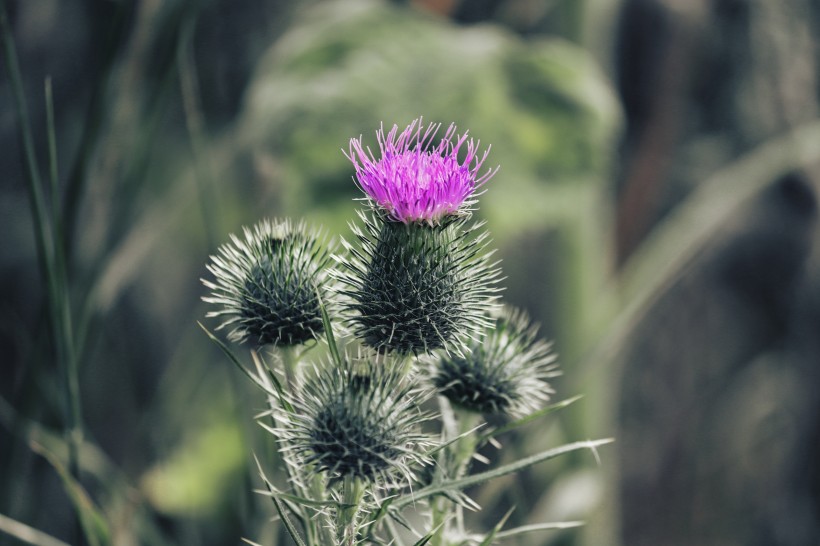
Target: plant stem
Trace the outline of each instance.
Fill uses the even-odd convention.
[[[277,348],[281,357],[285,374],[286,382],[286,386],[290,391],[294,386],[296,374],[295,374],[298,363],[298,358],[295,353],[295,348],[283,346]]]
[[[442,546],[447,525],[444,525],[447,514],[453,504],[445,498],[435,498],[430,502],[431,516],[431,528],[437,530],[430,539],[430,546]],[[442,423],[442,441],[446,442],[458,436],[458,426],[453,409],[448,400],[438,395],[439,411]],[[454,447],[450,446],[439,453],[436,469],[436,480],[441,480],[445,478],[440,471],[445,470],[449,472],[452,459],[451,451]]]
[[[463,477],[467,472],[469,464],[478,444],[478,437],[473,433],[460,438],[440,453],[438,467],[446,469],[449,479],[457,479]],[[431,528],[438,529],[429,542],[431,546],[440,546],[444,544],[444,539],[450,524],[445,524],[451,514],[455,515],[458,531],[463,535],[463,510],[462,506],[440,496],[431,502],[432,519]],[[455,410],[444,397],[439,397],[439,404],[441,417],[444,428],[444,442],[461,435],[475,427],[481,416],[471,412]]]
[[[339,537],[341,546],[354,546],[356,543],[356,537],[357,531],[356,520],[364,491],[363,484],[357,477],[345,476],[343,483],[343,489],[342,502],[345,506],[340,509],[338,514],[339,524],[343,534]]]

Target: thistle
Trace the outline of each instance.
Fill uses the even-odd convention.
[[[502,414],[519,417],[537,410],[554,392],[548,380],[560,374],[551,345],[537,338],[537,326],[531,325],[528,316],[522,311],[505,308],[496,317],[483,342],[471,344],[469,353],[465,356],[445,355],[436,362],[431,373],[432,382],[440,394],[448,399],[457,407],[483,414]]]
[[[231,234],[231,242],[220,247],[207,266],[208,271],[214,276],[214,281],[203,279],[203,284],[212,291],[203,301],[216,305],[218,309],[208,313],[207,317],[219,317],[223,320],[218,329],[231,328],[228,338],[237,343],[249,341],[258,346],[270,344],[297,345],[313,339],[323,331],[320,303],[316,291],[326,284],[328,255],[321,247],[317,235],[306,227],[304,223],[293,224],[287,220],[273,222],[265,220],[251,228],[243,228],[244,240]]]
[[[340,282],[354,333],[367,344],[381,352],[394,351],[403,354],[419,354],[442,348],[459,353],[465,342],[479,337],[488,324],[487,313],[494,308],[500,271],[487,250],[487,233],[480,231],[481,224],[467,225],[476,190],[496,172],[491,170],[479,177],[478,172],[489,150],[478,159],[475,143],[464,134],[455,138],[455,126],[451,125],[439,145],[428,152],[439,125],[430,124],[423,133],[418,119],[399,134],[395,125],[385,138],[383,130],[377,132],[382,158],[378,161],[362,148],[361,139],[352,139],[348,157],[354,164],[358,183],[365,193],[372,210],[370,214],[358,212],[365,227],[351,226],[359,242],[358,248],[343,241],[349,257],[336,257],[339,267],[333,274]],[[466,144],[465,159],[460,163],[457,156]]]
[[[429,392],[420,391],[409,377],[388,363],[365,360],[354,362],[345,357],[341,366],[331,363],[315,369],[311,376],[302,379],[287,397],[293,411],[281,410],[281,426],[274,432],[303,468],[326,475],[331,485],[352,478],[387,488],[409,482],[413,475],[413,466],[427,463],[424,452],[430,444],[429,438],[420,431],[420,424],[430,417],[420,411],[420,404],[429,396]]]

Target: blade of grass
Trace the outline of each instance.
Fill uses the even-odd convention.
[[[32,442],[31,449],[45,458],[57,472],[61,479],[64,487],[74,507],[81,524],[85,538],[90,546],[102,546],[110,543],[110,534],[106,520],[99,508],[94,504],[87,492],[82,486],[68,471],[59,459],[42,445]]]
[[[0,515],[0,531],[25,543],[37,546],[69,546],[68,544],[30,526],[1,514]]]
[[[52,209],[51,216],[55,220],[60,218],[58,176],[58,165],[55,128],[53,98],[51,77],[50,76],[45,79],[45,94],[47,134],[48,146],[50,191]],[[55,246],[61,246],[59,241],[55,241]]]
[[[22,79],[14,39],[9,24],[6,11],[6,0],[0,0],[0,30],[8,74],[11,85],[23,148],[28,184],[28,190],[33,211],[37,243],[41,261],[45,263],[52,242],[47,240],[48,232],[47,215],[45,207],[40,175],[36,157],[27,104],[23,88]]]
[[[72,475],[79,479],[79,448],[83,441],[83,434],[78,364],[68,269],[62,234],[63,223],[60,215],[56,139],[50,78],[46,80],[45,91],[47,118],[47,137],[49,152],[49,169],[51,181],[51,207],[52,213],[51,224],[53,231],[54,270],[56,277],[56,295],[59,299],[51,303],[57,307],[59,331],[54,335],[59,335],[60,359],[64,376],[64,385],[68,419],[68,432],[70,439],[69,465]]]
[[[49,220],[45,205],[43,188],[35,152],[30,119],[13,37],[8,21],[5,0],[0,0],[0,34],[20,128],[20,133],[25,157],[27,188],[32,211],[38,257],[45,280],[48,307],[57,359],[63,376],[66,430],[69,441],[69,475],[75,481],[79,482],[79,446],[82,442],[82,426],[79,387],[72,321],[71,305],[64,254],[61,250],[58,213]],[[46,83],[46,94],[50,168],[52,175],[52,185],[56,188],[56,142],[51,102],[50,84]],[[59,210],[56,204],[58,197],[56,190],[52,193],[53,211]]]
[[[182,103],[194,167],[197,195],[209,250],[213,249],[217,240],[214,230],[222,224],[218,219],[219,209],[215,192],[214,174],[217,170],[214,165],[212,155],[207,153],[205,128],[200,102],[199,84],[194,56],[193,39],[197,18],[195,14],[183,21],[180,31],[180,37],[177,47],[177,63]]]
[[[163,546],[170,546],[171,542],[156,525],[153,514],[149,512],[138,490],[133,488],[129,479],[99,447],[85,439],[80,446],[80,456],[77,461],[81,463],[81,470],[104,489],[106,498],[111,499],[118,497],[122,498],[133,505],[132,524],[141,543]],[[67,461],[69,452],[68,440],[62,435],[38,423],[22,417],[4,398],[0,397],[0,424],[30,447],[34,445],[41,446],[60,461]]]

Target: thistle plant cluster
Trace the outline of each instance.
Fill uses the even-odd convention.
[[[547,405],[554,391],[550,381],[559,374],[552,346],[540,338],[524,312],[501,305],[501,271],[484,224],[473,219],[478,197],[498,169],[484,166],[490,151],[451,124],[436,142],[442,126],[415,120],[403,130],[377,131],[378,155],[364,145],[362,137],[351,139],[345,155],[352,163],[355,181],[364,194],[351,241],[344,240],[335,254],[316,229],[288,220],[264,220],[232,237],[210,260],[204,300],[212,306],[207,316],[218,320],[229,341],[250,348],[253,366],[246,366],[218,336],[210,335],[266,395],[267,408],[256,417],[260,425],[277,440],[279,458],[258,462],[263,481],[286,531],[298,545],[403,544],[409,535],[419,545],[488,544],[495,538],[568,525],[551,523],[501,531],[502,522],[483,534],[465,529],[462,510],[476,507],[462,489],[576,449],[594,448],[604,441],[569,443],[502,466],[471,474],[478,450],[502,430],[510,430],[568,403]],[[426,525],[411,524],[406,511],[422,511]],[[492,430],[482,419],[491,414],[505,424]]]

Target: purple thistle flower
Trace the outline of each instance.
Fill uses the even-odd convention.
[[[385,138],[383,126],[376,132],[382,159],[376,159],[370,149],[362,148],[362,137],[351,139],[349,153],[344,154],[355,165],[357,184],[371,200],[386,211],[392,220],[408,224],[412,222],[425,222],[432,225],[438,224],[443,217],[467,211],[475,201],[469,198],[498,171],[498,166],[479,176],[480,169],[490,151],[490,147],[479,157],[477,150],[480,143],[468,138],[467,132],[457,136],[455,124],[451,124],[437,147],[432,147],[431,142],[442,125],[431,123],[424,129],[420,118],[412,121],[400,134],[395,124]],[[466,144],[466,156],[459,162],[458,154]]]

